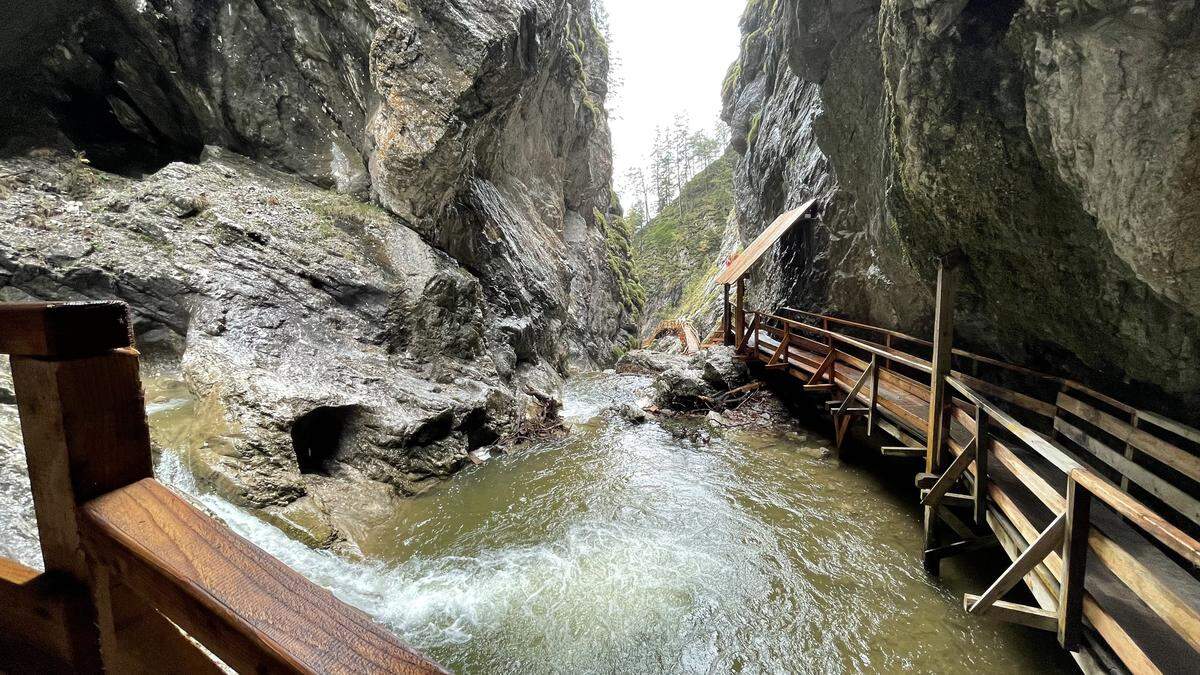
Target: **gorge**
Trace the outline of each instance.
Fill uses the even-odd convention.
[[[962,599],[1009,566],[986,520],[972,524],[985,548],[947,561],[941,578],[920,571],[923,531],[908,459],[881,455],[872,388],[870,430],[832,439],[828,414],[859,395],[813,352],[789,367],[791,327],[774,353],[757,330],[727,341],[718,275],[780,214],[815,199],[814,211],[765,254],[748,278],[747,308],[782,314],[788,306],[926,338],[933,335],[939,261],[951,253],[962,269],[953,346],[1099,390],[1136,413],[1102,448],[1150,470],[1179,468],[1137,449],[1139,413],[1200,424],[1200,9],[1186,0],[748,0],[736,60],[710,91],[733,137],[689,169],[656,178],[654,203],[614,179],[615,57],[602,0],[52,0],[13,8],[0,39],[0,303],[81,300],[126,302],[131,310],[158,481],[445,666],[461,672],[1066,671],[1077,667],[1053,634],[963,612]],[[40,569],[39,538],[13,377],[0,362],[0,556]],[[689,321],[711,348],[689,356],[638,350],[662,320]],[[1052,425],[1027,436],[1058,443],[1061,389],[1038,401]],[[1192,568],[1177,607],[1185,633],[1200,614]],[[917,408],[933,399],[931,379],[910,374]],[[1193,500],[1194,475],[1179,471],[1167,487]],[[1200,445],[1171,437],[1191,463]],[[798,383],[784,383],[791,366],[809,368]]]

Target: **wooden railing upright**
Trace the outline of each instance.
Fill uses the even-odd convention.
[[[360,611],[345,604],[199,510],[153,478],[149,433],[128,309],[121,303],[0,304],[0,352],[10,357],[45,570],[41,573],[0,558],[0,666],[35,672],[222,672],[209,653],[238,672],[296,672],[423,673],[444,671]]]

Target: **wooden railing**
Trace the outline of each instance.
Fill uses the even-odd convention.
[[[956,349],[952,354],[1056,386],[1058,399],[1052,402],[942,366],[948,391],[942,443],[930,448],[928,417],[880,397],[880,384],[929,404],[938,368],[928,359],[900,348],[912,344],[936,352],[934,342],[834,317],[791,310],[803,321],[772,313],[748,312],[733,337],[740,352],[762,361],[767,369],[785,369],[803,378],[805,391],[845,391],[845,398],[829,402],[839,445],[851,412],[867,417],[869,429],[889,419],[888,432],[910,444],[888,454],[929,455],[934,470],[917,476],[926,515],[925,563],[934,572],[940,558],[998,543],[1014,558],[1012,565],[984,593],[963,598],[966,610],[1055,632],[1064,647],[1076,651],[1088,630],[1133,672],[1170,670],[1177,660],[1160,669],[1162,655],[1148,654],[1127,607],[1107,593],[1093,596],[1083,582],[1089,562],[1120,582],[1133,598],[1156,616],[1176,643],[1200,656],[1200,542],[1175,523],[1194,524],[1200,511],[1192,484],[1200,479],[1200,459],[1144,429],[1081,402],[1084,397],[1187,441],[1200,441],[1200,434],[1190,427],[1128,406],[1078,383]],[[1030,586],[1039,606],[1004,602],[1003,596],[1023,579]],[[1124,453],[1105,447],[1083,423],[1127,443]],[[994,533],[984,538],[955,516],[950,507],[967,509],[975,526],[989,526]],[[940,518],[962,538],[946,545],[933,536]],[[1162,504],[1154,509],[1129,493],[1130,482]],[[1106,514],[1098,525],[1091,505],[1094,497],[1119,517]],[[883,343],[839,332],[839,325],[879,338]],[[1027,413],[1044,432],[1017,418],[1013,411]],[[1036,525],[1043,509],[1051,514],[1048,524]],[[1101,468],[1118,471],[1113,481],[1101,475]],[[1069,443],[1088,458],[1088,462],[1060,443]],[[1151,463],[1136,462],[1133,453],[1142,453]]]
[[[221,672],[212,656],[239,672],[445,672],[360,611],[350,607],[239,536],[154,479],[139,368],[127,307],[120,303],[50,304],[0,305],[0,352],[10,356],[45,570],[42,574],[0,558],[0,668],[41,672]]]

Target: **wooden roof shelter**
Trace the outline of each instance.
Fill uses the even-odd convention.
[[[749,271],[776,242],[797,224],[804,220],[809,211],[816,203],[816,199],[811,199],[798,208],[786,212],[781,215],[765,230],[726,268],[715,277],[718,284],[728,285],[736,282],[745,276]]]

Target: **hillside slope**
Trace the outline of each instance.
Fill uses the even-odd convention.
[[[633,252],[635,268],[646,290],[647,301],[641,324],[643,337],[663,320],[680,318],[691,321],[701,334],[709,332],[719,313],[719,289],[712,281],[722,261],[735,251],[738,244],[737,230],[730,216],[733,205],[733,164],[736,156],[731,152],[718,159],[688,182],[681,194],[635,234]]]

